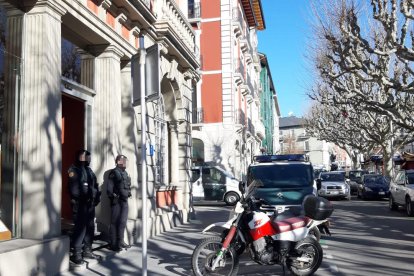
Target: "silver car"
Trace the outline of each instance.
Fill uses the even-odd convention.
[[[397,173],[395,178],[391,182],[390,187],[390,191],[389,206],[391,210],[396,210],[398,207],[400,205],[405,207],[407,215],[414,216],[414,170],[402,170]]]
[[[345,176],[345,172],[341,171],[333,171],[329,172],[322,172],[319,179],[317,179],[318,187],[320,184],[320,188],[318,191],[319,196],[327,198],[343,198],[349,200],[351,199],[351,193],[349,181]]]

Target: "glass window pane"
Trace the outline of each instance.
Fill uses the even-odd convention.
[[[21,59],[18,57],[21,53],[15,53],[16,49],[10,49],[6,48],[7,43],[6,14],[0,5],[0,163],[1,167],[0,174],[0,227],[6,227],[1,232],[0,241],[11,239],[19,236],[20,228],[20,188],[17,174],[19,165],[18,161],[19,149],[19,117],[20,95],[20,77]]]

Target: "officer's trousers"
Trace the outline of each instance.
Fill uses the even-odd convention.
[[[94,220],[95,218],[95,208],[92,203],[79,203],[77,210],[76,216],[74,218],[74,226],[73,233],[71,239],[71,244],[74,249],[74,253],[78,253],[82,251],[82,247],[91,247],[93,241],[95,226]]]
[[[111,218],[110,235],[111,241],[110,241],[112,246],[119,246],[120,242],[124,241],[124,234],[126,226],[128,215],[128,202],[119,199],[117,203],[112,205],[111,208]]]

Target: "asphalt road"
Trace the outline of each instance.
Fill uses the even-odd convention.
[[[338,275],[342,276],[349,275],[368,276],[372,275],[393,276],[414,275],[414,219],[406,216],[403,211],[389,211],[387,200],[375,201],[363,201],[355,198],[350,201],[333,201],[335,210],[331,218],[332,224],[331,230],[332,236],[322,236],[321,242],[324,252],[324,258],[321,266],[315,275],[322,276]],[[210,203],[195,207],[195,217],[187,224],[179,225],[171,230],[151,238],[148,242],[148,276],[185,276],[192,275],[191,266],[191,255],[196,245],[207,236],[201,233],[202,229],[213,222],[227,221],[231,208],[222,204]],[[86,268],[79,271],[64,273],[60,275],[102,276],[111,275],[142,275],[142,252],[140,244],[135,244],[131,249],[115,255],[106,249],[96,249],[95,253],[103,256],[104,260],[96,264],[90,263]],[[259,275],[263,276],[278,275],[284,275],[280,266],[261,266],[250,260],[246,254],[241,260],[240,265],[239,275],[248,276]],[[290,275],[287,271],[285,275]]]
[[[331,228],[332,236],[323,236],[321,242],[324,252],[324,259],[320,269],[314,274],[319,276],[332,275],[387,275],[391,276],[414,275],[414,218],[406,216],[403,210],[391,212],[388,208],[388,200],[375,200],[363,201],[355,197],[350,201],[332,201],[336,209],[331,218]],[[239,275],[284,275],[280,266],[260,266],[245,256],[241,260]],[[218,221],[225,220],[228,216],[228,212],[223,211],[229,207],[218,206],[214,208],[202,206],[195,206],[199,214],[203,213],[204,220],[200,220],[207,226],[214,218]]]

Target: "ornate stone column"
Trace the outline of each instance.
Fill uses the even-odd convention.
[[[129,218],[134,219],[138,218],[138,204],[137,200],[139,192],[138,184],[139,180],[138,177],[140,165],[137,157],[139,156],[138,133],[137,128],[138,130],[137,122],[134,109],[131,102],[132,88],[131,68],[131,64],[127,63],[121,70],[121,83],[122,105],[122,116],[121,135],[122,153],[127,156],[129,161],[127,170],[131,177],[132,185],[132,197],[129,201]]]
[[[103,194],[101,203],[96,210],[96,214],[98,225],[98,230],[107,232],[110,224],[110,204],[105,194],[109,170],[115,167],[115,157],[122,152],[122,147],[121,140],[130,139],[121,132],[122,127],[121,80],[121,64],[120,59],[123,53],[114,46],[102,46],[98,45],[89,47],[90,53],[83,52],[81,55],[81,80],[82,84],[95,90],[96,94],[93,101],[92,112],[92,134],[91,141],[92,146],[91,150],[92,156],[91,167],[95,172]]]
[[[93,107],[93,132],[92,145],[93,157],[92,161],[99,181],[103,180],[103,174],[109,169],[115,167],[115,157],[122,152],[121,140],[127,137],[121,137],[122,116],[121,93],[121,68],[120,59],[123,53],[113,46],[96,46],[90,48],[93,53],[98,54],[94,61],[93,72],[93,88],[96,92]]]
[[[170,183],[168,183],[175,186],[179,186],[179,158],[180,152],[179,154],[178,133],[178,122],[174,121],[173,122],[169,122],[169,135],[170,159],[169,158]]]
[[[9,10],[7,24],[8,32],[7,51],[11,52],[21,60],[20,65],[20,128],[14,137],[19,157],[19,163],[18,180],[21,185],[21,206],[17,206],[17,212],[21,211],[21,234],[22,238],[42,239],[56,236],[61,234],[61,180],[62,176],[61,167],[61,94],[60,90],[61,72],[61,17],[65,12],[52,1],[39,1],[25,13],[18,10]],[[11,71],[16,69],[6,60],[6,76],[15,76]],[[18,93],[19,89],[9,90],[5,93]],[[14,80],[6,79],[6,83],[10,81],[15,84]]]

